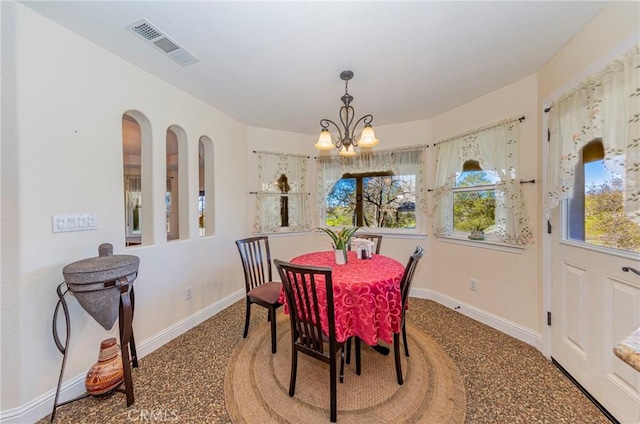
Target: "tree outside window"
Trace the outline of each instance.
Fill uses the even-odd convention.
[[[568,239],[594,245],[640,253],[640,225],[627,217],[624,210],[624,189],[622,177],[607,170],[604,165],[604,149],[601,140],[594,140],[586,145],[580,152],[580,160],[576,167],[573,197],[568,200],[567,217]]]
[[[412,229],[416,227],[415,203],[416,180],[414,175],[393,175],[389,172],[376,172],[378,173],[345,174],[333,187],[327,196],[326,205],[326,226],[341,226],[350,225],[374,228],[399,228]]]
[[[455,186],[453,190],[453,227],[454,231],[471,233],[471,231],[480,230],[488,234],[495,233],[496,229],[495,217],[496,205],[496,198],[495,185],[499,180],[498,176],[493,171],[473,170],[457,172]]]

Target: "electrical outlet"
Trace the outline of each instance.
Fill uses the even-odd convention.
[[[470,290],[474,291],[478,291],[478,281],[475,279],[471,279],[470,282]]]
[[[188,300],[192,298],[192,288],[193,287],[189,286],[185,288],[185,300]]]

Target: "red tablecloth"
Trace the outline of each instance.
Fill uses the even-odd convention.
[[[334,251],[310,253],[293,258],[291,262],[295,264],[328,267],[332,267],[332,276],[335,308],[337,341],[342,342],[355,335],[369,345],[377,345],[378,338],[392,344],[394,333],[400,332],[401,304],[399,284],[405,268],[400,262],[388,257],[374,254],[372,259],[357,259],[356,252],[348,252],[348,262],[344,265],[336,265]],[[284,290],[280,293],[280,302],[285,304],[284,311],[288,313]],[[325,317],[321,317],[323,330],[328,332],[328,324]],[[326,301],[326,293],[319,291],[319,302]]]

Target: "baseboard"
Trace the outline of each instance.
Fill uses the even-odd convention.
[[[140,359],[154,351],[170,341],[227,308],[245,296],[245,290],[241,289],[217,301],[205,308],[170,326],[158,333],[136,344],[137,355]],[[20,407],[0,412],[0,422],[4,424],[23,424],[29,422],[35,422],[50,414],[52,410],[56,387],[35,399]],[[76,397],[85,392],[84,384],[85,374],[81,374],[63,382],[60,392],[59,403]],[[123,406],[127,403],[123,400]]]
[[[189,330],[210,318],[245,297],[245,289],[241,289],[217,301],[205,308],[178,322],[149,338],[136,345],[139,358],[142,358]]]
[[[534,347],[542,352],[542,335],[534,331],[496,315],[460,301],[454,298],[432,290],[411,288],[410,292],[410,296],[419,298],[432,300],[438,303],[455,310],[466,316],[489,326],[508,335],[520,340]]]

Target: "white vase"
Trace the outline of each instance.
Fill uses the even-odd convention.
[[[334,249],[335,258],[336,264],[341,265],[345,264],[347,260],[347,255],[346,250],[338,249]]]

